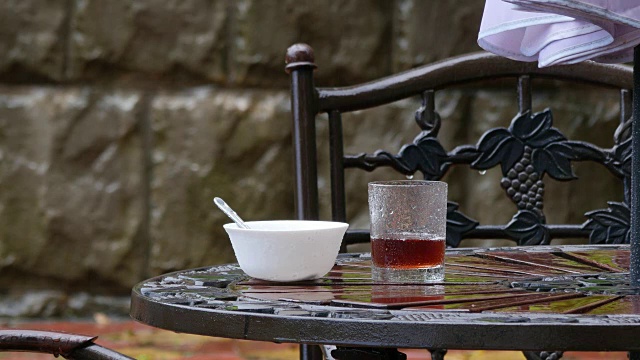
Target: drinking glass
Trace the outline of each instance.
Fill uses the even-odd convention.
[[[372,182],[368,186],[371,239],[372,249],[372,276],[375,281],[409,283],[436,282],[444,280],[444,260],[446,233],[447,193],[447,183],[438,181],[406,180],[408,181],[394,181]]]

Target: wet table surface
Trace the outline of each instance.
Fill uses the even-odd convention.
[[[370,254],[340,254],[332,271],[319,280],[288,283],[272,283],[249,278],[235,263],[176,272],[144,281],[133,288],[131,317],[150,325],[180,332],[223,337],[281,342],[362,346],[467,349],[569,350],[640,350],[640,293],[628,283],[629,246],[563,246],[457,249],[447,250],[445,282],[429,284],[393,284],[372,282]]]

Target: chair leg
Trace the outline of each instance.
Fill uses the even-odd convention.
[[[562,351],[549,352],[545,351],[541,352],[525,351],[522,352],[527,360],[556,360],[561,359],[563,355]]]

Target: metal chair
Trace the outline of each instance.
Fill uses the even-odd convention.
[[[61,356],[67,359],[102,360],[124,360],[132,358],[94,343],[95,337],[47,331],[19,330],[0,330],[0,351],[19,351],[49,353],[56,357]]]
[[[313,73],[316,67],[312,48],[304,43],[289,47],[286,58],[286,71],[291,75],[296,215],[298,219],[319,219],[316,131],[316,116],[323,113],[328,114],[332,220],[347,221],[345,193],[345,169],[374,170],[385,166],[410,177],[419,172],[426,180],[440,180],[452,167],[464,165],[481,172],[500,165],[502,176],[500,185],[518,210],[507,224],[482,224],[460,211],[457,203],[449,202],[447,220],[447,246],[456,248],[463,239],[508,239],[519,245],[549,244],[553,238],[586,238],[592,243],[628,243],[630,230],[631,138],[631,90],[633,86],[633,68],[622,65],[604,65],[591,62],[539,69],[536,64],[517,62],[486,53],[475,53],[446,60],[356,86],[333,88],[315,87]],[[570,140],[552,125],[552,108],[532,114],[531,83],[538,78],[548,78],[620,89],[621,122],[613,137],[613,147],[603,148],[587,142]],[[462,144],[452,149],[445,149],[438,136],[442,120],[435,107],[435,92],[442,89],[497,78],[513,78],[519,108],[508,128],[495,128],[484,133],[475,144]],[[608,209],[596,209],[586,213],[586,222],[579,224],[547,224],[544,212],[545,181],[549,177],[563,182],[575,179],[571,164],[579,161],[588,161],[600,164],[624,183],[624,202],[609,202]],[[414,96],[422,96],[422,106],[416,111],[417,138],[398,149],[376,151],[372,153],[344,154],[342,114],[383,105]],[[342,252],[350,244],[369,241],[369,230],[350,230],[345,237]],[[529,359],[559,359],[563,354],[551,352],[534,353],[530,352],[524,354]],[[346,359],[360,349],[339,349],[340,359]],[[444,358],[445,350],[434,350],[433,359]],[[314,357],[311,348],[302,348],[305,356]],[[370,358],[394,358],[395,354],[375,357],[370,351]]]

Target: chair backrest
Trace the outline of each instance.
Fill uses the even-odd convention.
[[[285,69],[291,74],[293,129],[296,179],[295,200],[297,217],[301,219],[317,219],[319,215],[316,137],[316,115],[328,113],[331,170],[332,218],[336,221],[346,221],[345,190],[345,168],[355,168],[370,171],[382,167],[389,167],[408,177],[419,171],[428,180],[440,180],[452,166],[465,165],[481,172],[499,165],[503,176],[500,183],[507,197],[515,204],[517,212],[508,223],[495,225],[481,224],[459,211],[458,204],[450,202],[448,207],[447,244],[455,248],[463,238],[499,238],[512,240],[520,245],[549,244],[552,238],[589,238],[591,243],[628,243],[631,145],[629,134],[631,111],[632,68],[624,65],[609,65],[587,62],[575,65],[538,68],[536,63],[517,62],[486,53],[475,53],[424,66],[357,86],[334,88],[316,88],[312,76],[315,67],[312,47],[298,43],[288,49]],[[588,142],[570,140],[552,125],[551,109],[532,114],[531,81],[538,78],[548,78],[620,89],[621,122],[615,132],[613,148],[603,148]],[[445,149],[438,138],[441,120],[434,104],[435,92],[454,85],[493,80],[499,78],[514,78],[519,109],[509,127],[495,128],[484,133],[475,144],[463,144],[450,150]],[[624,202],[609,202],[609,208],[589,211],[585,215],[587,220],[580,224],[547,224],[543,210],[544,181],[548,178],[563,181],[576,179],[571,162],[588,161],[599,163],[624,183]],[[416,113],[418,135],[413,142],[393,151],[381,150],[372,153],[344,154],[342,127],[342,114],[383,105],[414,96],[422,96],[422,105]],[[368,230],[350,230],[343,245],[343,251],[347,244],[368,241]]]

